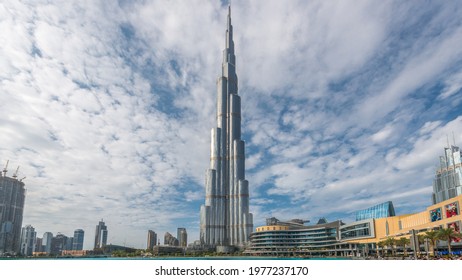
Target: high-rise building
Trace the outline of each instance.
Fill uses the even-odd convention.
[[[200,239],[202,243],[208,245],[241,246],[248,242],[250,234],[253,228],[253,218],[249,210],[249,185],[245,177],[245,143],[241,139],[241,101],[238,92],[238,81],[236,73],[236,61],[233,38],[233,28],[231,22],[231,9],[229,6],[226,35],[226,46],[223,52],[222,73],[217,82],[217,126],[211,130],[211,147],[210,168],[206,171],[205,198],[205,205],[201,205],[200,216]]]
[[[73,250],[74,238],[72,237],[68,237],[66,241],[66,243],[64,249],[65,250]]]
[[[444,156],[440,156],[440,162],[439,167],[436,171],[435,177],[433,183],[433,188],[432,201],[434,205],[441,202],[455,197],[462,194],[462,155],[459,147],[451,145],[450,147],[444,147]]]
[[[7,165],[3,170],[3,176],[0,172],[0,255],[5,254],[15,254],[19,252],[20,248],[21,229],[22,225],[25,196],[26,191],[22,180],[17,180],[17,170],[11,178],[6,176],[8,163]]]
[[[37,237],[36,239],[36,243],[34,252],[43,252],[42,238]]]
[[[50,254],[55,255],[61,255],[61,254],[63,250],[67,250],[68,243],[68,239],[70,239],[65,235],[59,232],[58,232],[55,237],[52,238],[51,245]]]
[[[46,253],[50,254],[51,252],[53,236],[54,235],[50,232],[45,232],[42,239],[42,247],[43,247],[42,251]]]
[[[105,245],[106,247],[108,233],[107,228],[107,227],[102,219],[96,227],[94,249],[103,248]]]
[[[177,231],[177,238],[179,242],[179,246],[182,247],[187,247],[187,232],[185,228],[178,228]]]
[[[80,229],[76,229],[74,232],[73,242],[72,249],[73,250],[83,250],[84,236],[84,230]]]
[[[156,244],[157,238],[157,234],[152,230],[148,230],[147,247],[148,250],[153,250],[154,246],[158,245]]]
[[[179,246],[179,242],[177,238],[176,238],[171,234],[168,232],[166,232],[164,236],[164,245],[175,246]]]
[[[20,254],[24,256],[32,256],[35,251],[36,241],[36,235],[35,228],[30,225],[28,225],[22,228],[21,236],[20,253]]]

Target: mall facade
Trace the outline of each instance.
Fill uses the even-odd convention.
[[[462,202],[462,195],[455,197],[427,207],[424,211],[412,214],[407,214],[395,216],[392,202],[386,202],[357,212],[355,216],[364,217],[372,216],[376,218],[365,218],[346,224],[339,220],[332,222],[328,222],[324,219],[313,225],[305,225],[303,221],[297,219],[284,222],[279,221],[275,218],[267,219],[267,225],[259,227],[250,236],[250,246],[245,250],[245,254],[260,256],[297,256],[301,257],[318,256],[373,256],[377,254],[379,249],[376,244],[389,238],[399,239],[403,237],[410,239],[411,243],[408,247],[421,252],[426,251],[431,251],[430,244],[418,244],[417,236],[428,231],[452,227],[455,231],[460,233],[462,219],[460,213],[460,206]],[[451,245],[456,253],[462,249],[462,239],[454,239]],[[443,241],[439,241],[436,246],[442,251],[446,251],[447,243]]]
[[[462,202],[462,195],[461,195],[427,207],[423,212],[395,216],[394,212],[384,212],[384,207],[393,207],[390,201],[358,212],[380,212],[371,215],[377,215],[385,213],[390,216],[363,219],[346,224],[339,220],[332,222],[327,222],[324,218],[314,225],[305,225],[305,221],[296,219],[284,222],[279,221],[275,218],[268,219],[265,226],[257,227],[255,232],[250,235],[250,244],[244,252],[249,255],[260,256],[332,257],[361,256],[374,256],[379,252],[378,243],[389,238],[399,239],[403,237],[412,240],[408,248],[422,252],[431,250],[430,244],[417,244],[417,235],[423,234],[428,231],[451,227],[460,234],[462,219],[460,213],[460,206]],[[455,239],[451,244],[454,252],[462,250],[462,239]],[[446,251],[447,243],[443,241],[439,241],[436,246],[442,251]]]
[[[295,219],[288,221],[280,221],[274,217],[267,219],[266,226],[257,227],[255,232],[251,233],[250,238],[250,246],[243,252],[248,255],[259,256],[273,256],[277,257],[292,256],[312,256],[316,257],[333,256],[340,256],[348,254],[352,249],[352,245],[345,242],[339,242],[339,229],[343,223],[339,220],[332,222],[328,222],[324,219],[320,219],[317,224],[311,225],[305,225],[306,221]]]
[[[441,228],[453,228],[455,232],[460,233],[462,219],[460,215],[460,206],[462,202],[462,194],[455,197],[430,206],[423,211],[418,213],[361,220],[340,227],[340,240],[344,242],[353,243],[357,245],[357,247],[362,249],[362,253],[370,254],[377,251],[377,243],[385,240],[390,237],[396,239],[404,237],[411,240],[411,247],[420,251],[424,250],[424,244],[417,245],[416,236],[432,230],[438,230]],[[454,250],[462,249],[462,243],[460,238],[456,238],[451,244]],[[436,247],[446,250],[447,242],[439,241]]]
[[[254,255],[293,256],[359,256],[376,255],[380,249],[377,244],[389,238],[399,239],[403,237],[410,240],[410,245],[407,249],[412,248],[412,251],[432,251],[428,243],[419,245],[418,236],[428,231],[444,228],[453,228],[458,234],[462,225],[462,219],[460,213],[460,206],[462,202],[462,155],[458,146],[452,146],[445,149],[444,156],[440,157],[440,165],[435,174],[434,185],[432,199],[433,204],[421,212],[396,216],[392,201],[388,201],[356,212],[356,221],[346,224],[339,220],[332,222],[321,219],[317,224],[305,225],[306,221],[296,219],[282,222],[275,218],[267,219],[266,226],[257,227],[255,232],[250,234],[250,244],[245,251],[246,254]],[[462,253],[462,238],[455,238],[451,243],[454,252]],[[448,246],[446,241],[438,241],[436,245],[440,252],[444,252]]]

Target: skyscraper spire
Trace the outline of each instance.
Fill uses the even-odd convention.
[[[231,25],[231,6],[229,3],[228,8],[228,13],[227,20],[227,24],[228,30]]]
[[[231,8],[229,5],[228,12],[225,49],[223,51],[222,73],[217,82],[217,126],[211,130],[211,148],[210,167],[206,173],[206,194],[205,205],[201,205],[201,221],[200,236],[202,244],[213,245],[222,245],[243,246],[248,240],[249,235],[253,229],[253,218],[249,210],[249,195],[248,182],[245,178],[245,143],[241,139],[241,101],[238,92],[238,79],[236,73],[236,63],[233,38],[233,28],[231,22]]]

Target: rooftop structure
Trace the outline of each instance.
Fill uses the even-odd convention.
[[[356,212],[356,221],[359,221],[373,218],[377,218],[390,217],[395,216],[395,212],[392,201],[388,201],[383,203],[382,203],[363,210],[360,210]]]

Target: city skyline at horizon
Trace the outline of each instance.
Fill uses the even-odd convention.
[[[216,77],[220,72],[227,4],[219,1],[193,1],[181,4],[175,1],[120,1],[116,3],[83,3],[72,1],[58,5],[46,2],[26,3],[0,3],[1,31],[0,62],[6,70],[0,76],[0,136],[0,168],[10,159],[10,173],[20,164],[19,179],[25,176],[26,194],[23,225],[32,225],[41,236],[45,232],[71,232],[78,227],[91,235],[99,219],[103,218],[108,227],[108,243],[144,248],[148,230],[171,232],[180,227],[187,228],[189,243],[199,239],[199,209],[204,197],[204,176],[209,163],[209,128],[215,126]],[[462,8],[456,5],[433,3],[423,7],[416,1],[379,3],[353,2],[306,3],[302,1],[283,3],[276,1],[233,1],[233,19],[242,110],[243,139],[246,143],[246,177],[251,183],[250,210],[254,215],[254,228],[272,216],[282,219],[300,218],[315,221],[319,218],[353,220],[354,211],[392,200],[398,213],[416,212],[431,204],[432,181],[446,142],[462,145],[462,50],[456,47],[462,43],[462,22],[458,16]],[[92,248],[92,238],[85,237],[84,249]]]

